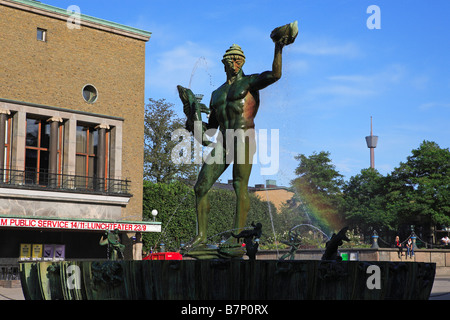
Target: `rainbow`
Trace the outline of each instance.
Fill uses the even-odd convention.
[[[300,204],[299,207],[311,224],[318,227],[324,232],[329,235],[340,230],[344,225],[342,218],[338,211],[337,206],[330,198],[317,191],[311,190],[311,188],[297,185],[298,186],[294,186],[295,192],[300,200]]]

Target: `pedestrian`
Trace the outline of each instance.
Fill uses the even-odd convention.
[[[411,259],[414,254],[414,250],[413,245],[411,238],[409,238],[406,245],[407,249],[407,253],[406,258],[409,255]]]
[[[404,256],[403,251],[402,253],[403,247],[402,249],[402,244],[400,243],[399,236],[396,236],[395,240],[395,244],[394,244],[398,249],[398,257],[401,258],[401,256]]]

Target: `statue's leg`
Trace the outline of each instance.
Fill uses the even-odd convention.
[[[248,182],[252,167],[252,164],[234,164],[233,169],[233,186],[235,191],[236,197],[236,212],[234,224],[235,233],[239,233],[244,230],[247,219],[248,212],[250,208],[250,200],[248,190]]]
[[[254,140],[250,139],[245,141],[244,144],[239,145],[239,141],[236,144],[235,150],[244,150],[245,154],[245,159],[244,163],[239,163],[236,159],[233,168],[233,185],[236,195],[236,212],[234,224],[237,233],[241,232],[244,229],[247,219],[248,212],[250,208],[250,200],[248,190],[248,183],[252,168],[252,161],[254,153]],[[235,153],[235,159],[239,154]]]
[[[189,245],[192,247],[206,242],[207,234],[207,230],[208,216],[210,208],[210,204],[208,196],[208,192],[212,186],[220,176],[226,169],[229,165],[224,161],[218,161],[219,163],[214,162],[212,163],[204,163],[199,174],[198,179],[194,188],[196,200],[197,218],[197,235],[193,242]]]

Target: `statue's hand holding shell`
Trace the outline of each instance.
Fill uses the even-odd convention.
[[[275,43],[279,43],[284,45],[288,45],[293,43],[295,40],[298,34],[298,23],[299,22],[295,21],[293,23],[287,24],[283,26],[275,28],[271,33],[270,37]]]

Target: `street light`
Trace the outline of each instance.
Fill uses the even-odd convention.
[[[154,223],[157,215],[158,215],[158,211],[155,209],[153,209],[151,213],[153,217],[153,218]]]

